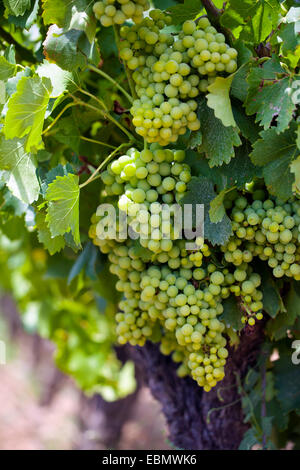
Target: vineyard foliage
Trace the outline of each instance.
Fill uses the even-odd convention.
[[[4,0],[0,7],[0,288],[14,294],[25,328],[52,340],[56,344],[55,362],[88,393],[101,393],[107,401],[120,398],[134,390],[134,368],[130,360],[123,365],[117,358],[114,346],[119,343],[143,346],[147,340],[158,343],[163,354],[172,354],[180,376],[190,375],[206,393],[223,382],[229,349],[238,347],[241,330],[249,335],[263,324],[264,335],[261,353],[256,366],[236,382],[248,428],[240,448],[247,449],[256,444],[269,448],[281,448],[291,441],[300,448],[300,373],[294,341],[300,340],[300,73],[300,6],[297,1],[261,0],[214,0],[93,1],[85,0]],[[197,237],[198,249],[187,250],[174,226],[166,224],[160,210],[173,204],[204,204],[204,239]],[[133,239],[105,238],[102,217],[96,212],[99,204],[108,202],[115,207],[119,220],[110,219],[110,226],[122,226],[121,213],[126,213],[132,230],[141,237]],[[155,229],[146,241],[141,236],[149,226]],[[168,238],[162,236],[170,228]]]

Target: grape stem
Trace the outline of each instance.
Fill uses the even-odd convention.
[[[103,71],[94,66],[89,64],[88,67],[90,70],[102,76],[109,81],[115,85],[124,95],[128,100],[131,104],[133,101],[133,99],[121,85],[111,77]]]
[[[73,102],[69,103],[62,109],[62,110],[54,119],[49,125],[47,128],[42,131],[42,135],[47,134],[50,130],[57,122],[67,109],[68,109],[77,105],[77,103]]]
[[[202,3],[207,13],[208,18],[214,20],[214,21],[218,19],[221,15],[223,12],[224,11],[220,9],[215,6],[211,0],[202,0]]]
[[[105,166],[115,154],[119,152],[122,148],[130,146],[130,143],[123,143],[118,147],[110,154],[108,156],[96,169],[92,174],[85,182],[78,186],[81,189],[96,179],[98,174],[101,170],[101,169],[105,167]]]
[[[132,142],[136,140],[134,136],[120,123],[112,116],[109,113],[90,104],[85,102],[73,95],[69,95],[73,98],[74,102],[80,105],[84,106],[97,112],[101,114],[105,118],[109,120],[115,124],[121,130],[125,133],[130,140]]]
[[[109,148],[115,149],[116,147],[104,142],[90,138],[84,136],[80,136],[80,139],[91,143],[95,143],[96,144],[105,146]]]

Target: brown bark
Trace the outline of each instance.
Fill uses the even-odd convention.
[[[229,358],[226,367],[226,375],[223,381],[209,393],[204,392],[190,377],[183,379],[176,377],[176,366],[170,358],[162,355],[159,351],[158,346],[151,343],[142,348],[132,348],[132,355],[135,361],[144,371],[145,379],[155,398],[161,402],[163,412],[168,423],[170,440],[177,448],[191,450],[206,450],[237,449],[248,427],[243,421],[243,415],[240,397],[237,386],[236,374],[243,379],[249,367],[255,364],[263,337],[263,323],[252,328],[246,328],[242,334],[240,344],[236,349],[230,348]],[[215,408],[219,410],[209,411]],[[219,399],[220,394],[223,400]]]

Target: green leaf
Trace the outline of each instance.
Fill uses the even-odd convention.
[[[239,450],[252,450],[252,449],[255,445],[260,444],[257,437],[256,430],[253,428],[249,428],[244,435],[243,439],[239,446]]]
[[[4,130],[5,138],[10,139],[17,137],[21,138],[27,135],[25,142],[25,151],[37,150],[41,145],[41,136],[45,115],[51,92],[51,81],[47,78],[36,77],[24,77],[20,79],[17,85],[17,90],[10,99],[8,103],[8,109],[5,120]]]
[[[260,122],[264,129],[268,129],[275,116],[277,123],[276,129],[277,133],[284,131],[288,126],[292,118],[296,106],[293,102],[292,97],[292,77],[287,77],[279,78],[282,74],[286,75],[285,71],[281,66],[278,58],[274,57],[265,62],[262,67],[254,66],[251,71],[248,77],[249,88],[246,103],[246,110],[247,114],[256,114],[256,122]]]
[[[291,171],[291,160],[288,154],[286,156],[278,159],[270,163],[264,167],[263,171],[263,175],[269,192],[273,195],[278,197],[284,201],[288,200],[293,194],[293,189],[295,181],[294,175]]]
[[[46,220],[46,214],[42,212],[38,212],[36,215],[36,225],[38,233],[38,238],[39,242],[43,244],[46,249],[47,249],[51,256],[60,251],[65,247],[65,242],[64,237],[60,235],[53,237],[48,227]]]
[[[200,152],[204,152],[209,160],[210,167],[218,166],[224,163],[229,163],[232,158],[234,158],[234,146],[239,146],[241,143],[238,133],[233,127],[225,127],[220,120],[215,117],[214,113],[206,104],[205,100],[201,100],[199,104],[199,115],[201,122],[201,128],[203,139],[202,144],[199,149]]]
[[[259,133],[261,130],[260,126],[255,123],[254,117],[246,115],[244,109],[240,103],[235,102],[232,106],[233,115],[237,125],[242,135],[253,144],[259,137]]]
[[[0,56],[0,79],[1,81],[5,81],[9,78],[13,77],[15,75],[16,71],[16,65],[9,62],[4,56]]]
[[[68,90],[71,93],[75,91],[77,87],[74,77],[72,73],[62,69],[57,65],[53,63],[50,63],[46,60],[44,60],[43,64],[39,65],[36,70],[39,77],[46,77],[50,79],[52,87],[52,91],[50,97],[53,98],[58,97]]]
[[[261,138],[253,145],[253,151],[250,156],[252,161],[255,165],[264,166],[263,170],[263,174],[270,193],[281,198],[281,199],[286,200],[293,194],[294,174],[291,173],[291,162],[295,159],[298,152],[295,139],[296,124],[292,123],[286,131],[278,135],[275,128],[269,129],[260,133]],[[284,177],[284,185],[282,183]]]
[[[240,37],[240,39],[258,44],[265,40],[277,25],[280,8],[280,3],[276,0],[269,0],[268,2],[264,0],[243,0],[242,2],[239,0],[231,0],[226,3],[225,11],[221,18],[221,24],[232,31],[235,37]]]
[[[276,340],[286,337],[287,330],[291,328],[294,324],[297,318],[300,318],[300,295],[296,287],[296,280],[291,285],[291,287],[285,300],[284,298],[286,308],[279,313],[274,320],[269,321],[267,325],[267,332],[271,339]]]
[[[187,20],[191,20],[197,17],[203,8],[202,2],[199,0],[184,0],[183,4],[173,6],[168,8],[167,10],[170,14],[172,18],[174,24],[181,24]]]
[[[250,150],[250,145],[246,142],[241,146],[236,149],[235,156],[228,165],[223,165],[220,169],[223,175],[225,175],[228,181],[228,186],[232,186],[234,185],[239,188],[243,188],[245,184],[251,182],[255,176],[262,177],[262,169],[257,167],[253,165],[249,156]]]
[[[63,235],[71,231],[73,235],[76,244],[80,246],[79,221],[79,196],[80,192],[77,175],[69,174],[62,177],[58,175],[55,179],[48,187],[45,197],[48,203],[48,210],[46,219],[52,235],[53,236]]]
[[[88,60],[96,64],[99,60],[99,54],[94,42],[91,45],[86,35],[83,31],[72,29],[66,32],[61,28],[56,25],[52,25],[49,29],[45,40],[43,44],[44,46],[44,55],[49,62],[54,62],[63,69],[67,70],[74,73],[76,69],[85,67]]]
[[[31,0],[31,8],[25,12],[25,14],[21,16],[15,16],[11,15],[7,18],[9,23],[14,25],[19,28],[25,29],[29,29],[36,20],[38,14],[39,6],[39,0]]]
[[[238,306],[237,300],[235,296],[231,295],[231,296],[224,300],[223,303],[223,308],[224,308],[223,312],[220,316],[219,318],[223,321],[228,328],[232,328],[235,331],[240,331],[243,327],[243,325],[241,321],[241,312]]]
[[[89,273],[90,277],[95,281],[97,280],[97,275],[95,266],[97,258],[98,251],[96,247],[91,243],[93,242],[88,242],[85,246],[83,250],[80,254],[70,270],[68,277],[68,284],[70,284],[75,277],[77,277],[84,268],[88,274]]]
[[[66,31],[72,29],[83,31],[87,34],[89,41],[92,42],[94,38],[96,29],[96,21],[95,16],[92,12],[92,3],[88,0],[71,0],[67,1],[55,0],[42,0],[43,15],[44,24],[55,24],[60,28],[62,28]]]
[[[281,42],[280,53],[288,59],[290,63],[292,68],[296,68],[299,62],[300,58],[300,39],[299,35],[300,31],[300,8],[290,8],[290,9],[285,18],[286,24],[281,24],[278,30],[277,36]]]
[[[297,148],[295,140],[296,138],[296,127],[293,123],[288,130],[278,135],[275,128],[268,129],[260,133],[261,138],[253,145],[253,151],[250,156],[253,163],[259,166],[263,166],[275,160],[289,156],[291,162],[295,157],[297,152]]]
[[[223,218],[226,213],[224,205],[224,198],[228,190],[224,189],[213,199],[210,203],[209,215],[211,222],[216,223],[220,222]]]
[[[297,159],[292,162],[290,166],[290,171],[294,174],[295,182],[293,186],[293,192],[295,192],[299,197],[300,193],[300,156],[298,156]]]
[[[36,174],[36,158],[24,149],[24,140],[15,139],[11,140],[6,140],[2,134],[0,137],[0,169],[7,171],[7,179],[6,184],[14,196],[23,201],[24,203],[29,204],[38,199],[39,192],[39,185]]]
[[[10,13],[16,16],[24,15],[24,14],[28,8],[29,9],[31,5],[31,0],[4,0],[4,4]]]
[[[231,75],[225,78],[221,77],[217,77],[215,80],[208,88],[209,93],[206,95],[208,108],[209,107],[214,110],[215,117],[222,121],[223,125],[227,127],[231,126],[235,127],[236,125],[231,106],[231,101],[229,96],[230,90],[234,75]]]
[[[181,205],[188,204],[196,205],[197,204],[204,204],[204,230],[205,238],[210,241],[214,245],[222,245],[227,243],[232,231],[230,218],[225,214],[220,222],[214,223],[210,220],[209,211],[211,202],[216,196],[213,183],[205,177],[201,176],[197,178],[193,177],[188,186],[187,192],[180,202]]]

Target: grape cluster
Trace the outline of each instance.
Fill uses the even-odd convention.
[[[126,155],[121,156],[109,165],[107,170],[102,175],[102,180],[105,185],[105,190],[108,195],[118,195],[118,208],[126,214],[128,223],[140,237],[140,243],[157,255],[161,254],[159,259],[169,262],[174,267],[175,263],[172,258],[177,258],[180,248],[174,246],[173,241],[178,239],[180,234],[176,232],[175,227],[171,227],[170,221],[175,215],[170,210],[176,211],[177,205],[186,192],[187,184],[191,178],[190,167],[184,163],[185,153],[180,150],[173,151],[167,149],[155,148],[154,144],[151,149],[146,149],[141,152],[130,148]]]
[[[171,23],[171,18],[159,10],[152,10],[149,17],[145,18],[140,24],[131,26],[123,26],[120,32],[122,39],[120,46],[120,56],[125,62],[129,69],[133,71],[132,77],[135,83],[135,90],[138,98],[134,101],[131,111],[136,132],[148,142],[157,142],[163,146],[176,141],[180,135],[184,135],[187,130],[195,131],[200,128],[200,122],[196,114],[197,103],[194,99],[202,92],[206,92],[208,87],[214,80],[217,74],[234,72],[237,66],[236,61],[237,51],[226,44],[224,35],[220,33],[212,26],[207,18],[201,18],[197,24],[192,21],[186,21],[178,35],[166,32],[165,27]]]
[[[228,352],[226,348],[225,326],[220,317],[223,312],[223,301],[233,294],[236,298],[242,313],[242,322],[252,325],[262,318],[262,293],[259,289],[261,277],[251,269],[250,261],[232,262],[225,259],[229,250],[219,250],[218,268],[211,260],[211,249],[200,236],[195,240],[199,248],[188,252],[184,240],[169,238],[155,240],[152,232],[150,239],[111,238],[105,235],[101,217],[94,214],[89,234],[93,241],[108,258],[111,272],[118,277],[116,288],[124,296],[119,305],[120,310],[116,316],[118,341],[122,344],[127,343],[143,346],[147,340],[160,341],[161,353],[171,354],[175,362],[179,363],[178,373],[181,377],[189,373],[206,392],[212,389],[224,376],[224,368]],[[164,219],[156,217],[163,202],[168,206],[179,199],[186,189],[186,184],[191,178],[190,168],[184,163],[185,152],[178,150],[163,149],[153,143],[149,148],[140,152],[132,148],[124,155],[113,161],[102,175],[105,197],[113,200],[120,213],[125,212],[129,218],[129,225],[134,215],[141,222],[153,224],[157,230],[162,230]],[[110,226],[119,225],[121,220],[112,218],[107,221]],[[237,197],[237,205],[241,206],[241,197]],[[145,212],[141,211],[141,204],[144,204]],[[184,190],[178,191],[178,183]],[[154,183],[150,177],[155,176]],[[214,248],[214,256],[218,250]]]
[[[111,26],[115,24],[120,25],[124,24],[127,19],[132,19],[136,23],[140,23],[143,19],[143,12],[149,9],[149,4],[148,0],[101,0],[103,1],[98,1],[94,4],[93,9],[96,18],[100,20],[102,26],[106,27]]]
[[[243,263],[250,263],[254,257],[258,257],[262,260],[267,262],[270,268],[272,268],[274,277],[279,278],[287,276],[296,280],[300,280],[300,249],[299,245],[300,237],[300,201],[295,199],[291,200],[286,203],[278,199],[272,198],[267,199],[266,193],[262,190],[256,190],[252,196],[248,195],[248,199],[243,196],[236,199],[230,214],[232,221],[233,235],[227,244],[222,248],[226,261],[237,266]]]

